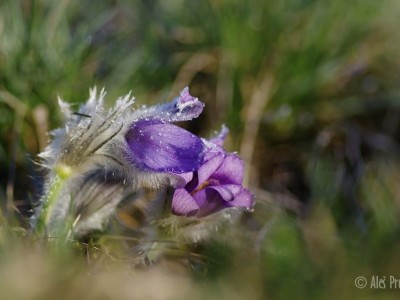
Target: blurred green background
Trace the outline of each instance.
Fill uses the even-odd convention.
[[[188,294],[194,299],[398,299],[400,289],[389,289],[389,276],[400,278],[400,160],[400,34],[400,2],[394,0],[322,1],[311,0],[251,1],[227,0],[100,1],[0,0],[0,253],[0,289],[7,299],[45,299],[53,294],[71,300],[82,294],[88,299],[129,299],[133,297],[151,299],[187,299]],[[47,131],[61,125],[56,96],[77,105],[87,99],[89,87],[106,88],[108,104],[131,90],[138,103],[147,104],[171,100],[184,86],[189,86],[192,94],[206,103],[205,111],[199,119],[183,126],[207,138],[224,123],[232,130],[226,147],[229,151],[238,151],[246,163],[246,185],[255,193],[257,203],[253,214],[246,215],[238,228],[228,230],[203,246],[202,253],[209,259],[204,270],[178,270],[168,265],[156,266],[149,270],[124,276],[126,270],[87,271],[87,260],[77,255],[68,254],[68,259],[50,258],[23,241],[24,216],[29,215],[29,203],[38,198],[44,176],[35,162],[37,155],[47,143]],[[386,290],[370,289],[370,280],[373,275],[386,277]],[[354,279],[364,275],[369,283],[365,289],[356,289]],[[156,285],[160,293],[149,293]]]

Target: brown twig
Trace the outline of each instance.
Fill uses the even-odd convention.
[[[262,116],[265,108],[270,99],[271,98],[274,80],[270,73],[266,72],[255,82],[250,100],[244,121],[244,127],[243,136],[240,149],[240,153],[246,165],[249,166],[245,171],[244,184],[248,185],[249,181],[250,170],[254,152],[257,137]]]

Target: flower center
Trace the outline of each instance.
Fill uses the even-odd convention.
[[[209,186],[214,185],[218,185],[220,184],[218,180],[214,179],[210,179],[208,180],[207,180],[200,184],[195,190],[190,193],[191,196],[192,194],[192,196],[201,190]]]

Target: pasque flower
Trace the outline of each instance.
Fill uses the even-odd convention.
[[[94,230],[101,229],[113,213],[120,202],[142,187],[161,189],[171,186],[175,188],[172,201],[172,212],[177,215],[204,217],[225,208],[232,207],[253,208],[253,195],[242,186],[244,164],[237,154],[227,152],[221,147],[228,131],[225,127],[217,137],[207,141],[171,123],[190,120],[199,116],[205,104],[190,95],[187,87],[172,101],[165,104],[132,109],[135,100],[128,95],[118,99],[114,107],[108,110],[103,107],[104,91],[98,96],[95,89],[91,91],[89,100],[75,112],[64,102],[60,101],[60,105],[65,117],[65,126],[52,132],[53,138],[51,142],[41,155],[45,167],[49,170],[46,180],[45,190],[33,222],[37,224],[37,232],[44,235],[72,233],[78,237]]]
[[[74,113],[69,105],[60,100],[60,105],[66,119],[64,127],[53,132],[53,140],[41,155],[45,167],[49,169],[44,193],[36,216],[40,227],[48,232],[59,232],[59,228],[67,218],[72,216],[71,224],[78,233],[100,228],[126,194],[145,186],[157,189],[174,183],[177,177],[173,175],[196,170],[202,165],[205,149],[205,145],[200,138],[177,126],[170,124],[172,122],[190,120],[199,116],[204,106],[198,99],[190,95],[187,87],[170,103],[148,107],[142,107],[135,110],[130,109],[135,100],[128,95],[117,100],[115,107],[107,111],[103,105],[104,91],[98,97],[95,89],[91,91],[89,100]]]
[[[253,204],[253,195],[246,189],[242,185],[243,178],[244,164],[237,154],[231,153],[226,153],[222,147],[223,141],[227,133],[227,129],[223,128],[220,134],[206,143],[207,147],[203,162],[197,171],[180,174],[182,180],[180,184],[174,192],[172,199],[172,212],[178,215],[203,217],[228,207],[242,207],[248,209],[252,208]]]

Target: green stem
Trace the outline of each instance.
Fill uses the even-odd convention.
[[[40,236],[45,236],[49,233],[47,231],[50,220],[51,215],[58,198],[61,190],[66,181],[71,177],[72,171],[70,167],[63,165],[57,165],[55,169],[55,176],[51,183],[51,185],[47,192],[43,197],[42,202],[42,206],[41,210],[36,227],[36,233]]]

